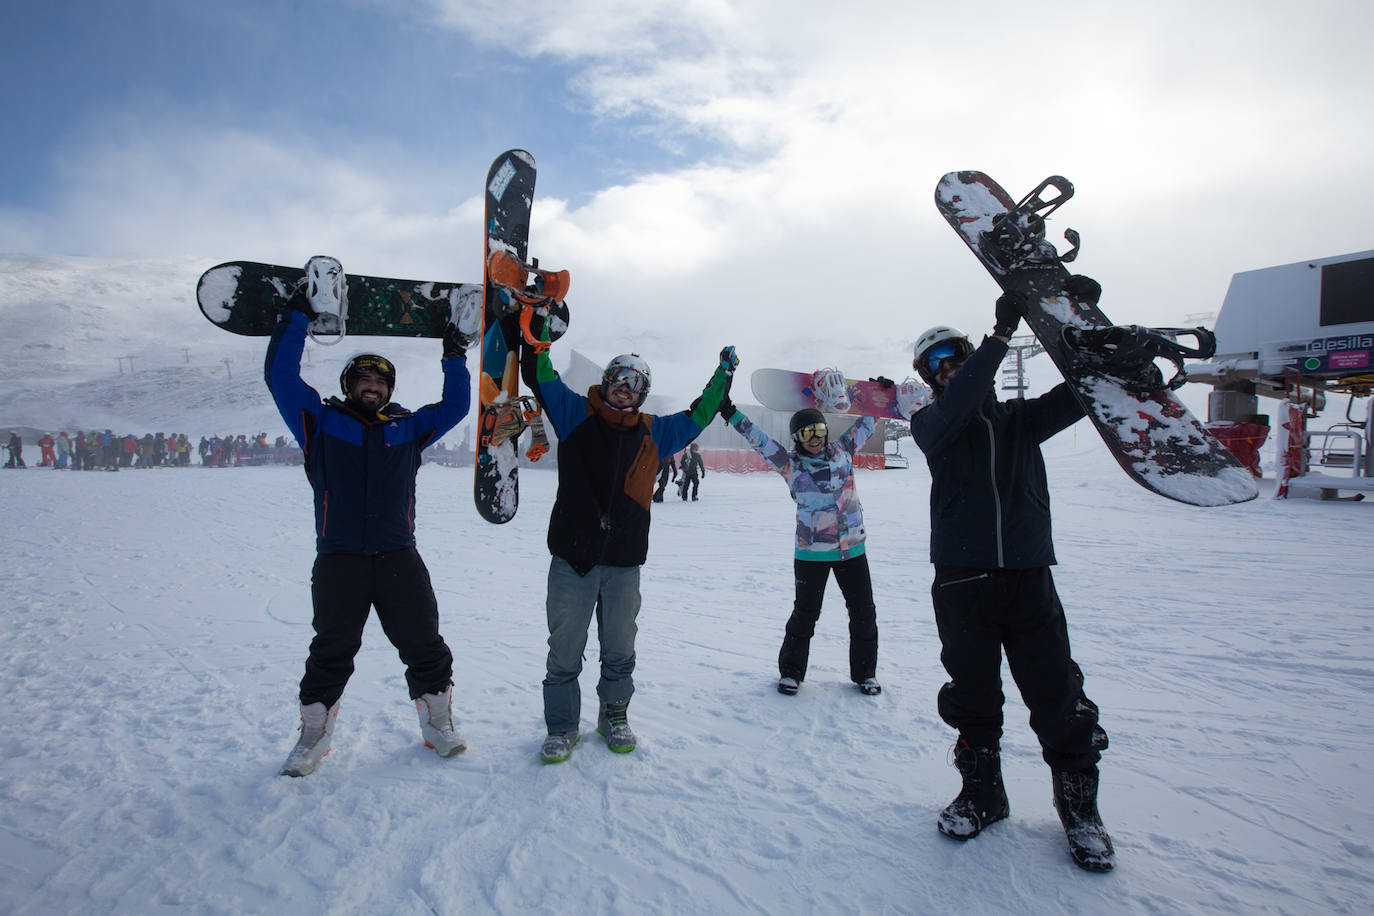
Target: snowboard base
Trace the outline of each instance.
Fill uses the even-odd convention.
[[[347,310],[343,331],[349,335],[442,338],[447,324],[469,297],[482,296],[482,284],[419,281],[346,274]],[[197,302],[204,316],[217,326],[232,333],[248,336],[270,336],[283,309],[306,281],[304,268],[235,260],[212,267],[201,276],[197,285]],[[311,323],[311,334],[316,337],[340,336],[338,316],[324,315]]]
[[[910,417],[904,415],[898,405],[897,386],[887,387],[876,381],[841,378],[832,369],[832,379],[818,381],[817,376],[822,374],[761,367],[752,373],[750,381],[752,392],[761,405],[770,409],[793,412],[811,407],[829,413],[908,421]],[[921,385],[927,400],[930,391]]]
[[[1061,255],[1045,235],[1045,218],[1073,196],[1073,186],[1061,176],[1051,176],[1018,203],[986,174],[974,170],[946,173],[935,191],[936,207],[1005,292],[1021,293],[1026,303],[1025,321],[1075,393],[1100,435],[1124,471],[1141,486],[1168,498],[1196,506],[1220,506],[1254,499],[1258,491],[1252,475],[1189,411],[1167,385],[1146,391],[1129,389],[1140,386],[1090,369],[1065,341],[1064,328],[1099,329],[1113,325],[1095,303],[1070,291],[1070,274],[1063,264],[1077,256],[1080,238],[1072,229],[1064,232],[1071,248]]]

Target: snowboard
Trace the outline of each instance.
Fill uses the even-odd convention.
[[[1065,264],[1077,257],[1080,238],[1071,228],[1064,235],[1072,248],[1061,254],[1045,236],[1045,218],[1073,196],[1073,186],[1061,176],[1049,177],[1018,203],[990,177],[976,170],[947,173],[936,186],[936,207],[1005,292],[1022,293],[1026,302],[1025,321],[1075,393],[1098,432],[1124,471],[1136,482],[1161,496],[1197,506],[1220,506],[1254,499],[1258,491],[1252,475],[1185,407],[1171,388],[1182,383],[1182,355],[1200,354],[1203,329],[1168,329],[1200,335],[1198,351],[1168,344],[1167,334],[1134,327],[1114,328],[1103,312],[1072,282]],[[1112,364],[1112,352],[1124,352],[1130,344],[1138,354],[1154,351],[1173,360],[1180,370],[1169,384],[1149,361],[1129,379]]]
[[[482,284],[430,282],[347,274],[347,313],[342,323],[342,331],[349,335],[441,338],[450,319],[468,298],[483,295]],[[244,261],[232,261],[212,267],[201,276],[197,285],[197,301],[204,316],[217,326],[233,333],[248,336],[270,336],[281,312],[304,281],[304,269]],[[326,314],[311,321],[310,332],[313,337],[340,336],[341,324],[338,316]]]
[[[751,374],[751,390],[761,405],[770,409],[793,412],[807,408],[815,408],[827,413],[838,413],[906,421],[910,419],[899,410],[897,395],[898,386],[888,388],[876,381],[845,378],[833,369],[812,373],[772,368],[759,368]],[[929,399],[930,391],[922,382],[907,380],[920,389],[922,405]]]
[[[512,520],[518,509],[519,439],[527,428],[531,430],[531,445],[524,455],[532,461],[547,453],[549,444],[537,402],[532,396],[520,394],[518,357],[521,341],[544,347],[567,330],[568,312],[563,300],[569,285],[568,272],[541,270],[536,262],[528,263],[528,237],[537,168],[532,154],[522,150],[508,150],[496,158],[488,172],[485,192],[484,301],[478,398],[479,422],[475,464],[474,499],[478,513],[487,521],[498,525]]]

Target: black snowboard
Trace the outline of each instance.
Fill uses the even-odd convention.
[[[1139,377],[1127,381],[1087,359],[1081,343],[1112,324],[1097,306],[1070,291],[1070,273],[1063,263],[1077,255],[1078,233],[1065,231],[1073,249],[1061,255],[1045,237],[1044,219],[1073,195],[1072,185],[1060,176],[1049,178],[1018,204],[985,173],[961,170],[943,176],[934,194],[938,209],[1004,291],[1022,293],[1027,303],[1026,322],[1075,392],[1107,446],[1130,477],[1153,492],[1191,505],[1218,506],[1251,500],[1258,494],[1253,475],[1189,413],[1163,379],[1143,390]]]
[[[346,274],[348,302],[345,332],[349,335],[441,338],[451,316],[468,297],[481,297],[483,288],[481,283],[452,283],[406,280]],[[197,286],[197,300],[202,313],[215,325],[233,333],[250,336],[270,336],[280,313],[304,280],[303,268],[234,260],[211,268],[202,275]],[[313,336],[337,336],[340,330],[337,316],[323,315],[310,324]]]

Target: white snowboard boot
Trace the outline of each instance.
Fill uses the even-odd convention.
[[[435,694],[424,694],[415,701],[425,746],[435,750],[443,758],[463,753],[466,749],[465,741],[455,728],[452,717],[451,705],[452,685],[448,685],[443,692]]]
[[[313,771],[321,760],[331,749],[332,737],[339,706],[338,700],[332,707],[327,708],[320,702],[301,706],[300,714],[301,726],[298,740],[280,771],[280,775],[298,777],[307,775]]]

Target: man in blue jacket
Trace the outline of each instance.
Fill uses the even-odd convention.
[[[1098,724],[1098,709],[1083,693],[1083,674],[1071,656],[1065,619],[1049,568],[1054,563],[1047,479],[1040,444],[1080,419],[1085,412],[1066,383],[1037,398],[999,403],[994,392],[994,378],[1023,314],[1022,299],[1010,293],[998,299],[994,332],[975,350],[965,334],[947,325],[929,329],[917,340],[914,367],[935,392],[934,400],[912,416],[911,432],[931,468],[930,557],[935,569],[932,595],[944,666],[951,679],[939,690],[938,707],[942,719],[959,731],[953,759],[963,779],[962,791],[937,819],[941,833],[965,841],[1010,812],[1001,774],[999,745],[1002,729],[1001,655],[1003,648],[1053,777],[1054,798],[1075,862],[1087,870],[1106,871],[1113,867],[1113,849],[1097,810],[1098,761],[1108,739]]]
[[[339,377],[343,396],[324,399],[300,377],[300,362],[311,316],[329,306],[329,293],[342,296],[342,272],[337,273],[334,289],[316,290],[310,302],[299,292],[273,332],[266,358],[265,377],[278,410],[303,450],[306,475],[314,491],[317,556],[312,570],[313,638],[300,687],[301,727],[298,741],[280,772],[304,777],[330,749],[340,698],[352,672],[369,611],[375,607],[381,626],[405,665],[410,697],[416,703],[425,744],[445,758],[467,749],[451,718],[452,654],[439,632],[437,603],[426,566],[417,551],[414,532],[416,478],[423,451],[467,415],[471,382],[464,358],[479,319],[474,309],[449,326],[443,343],[443,393],[440,401],[411,412],[392,402],[397,377],[391,361],[372,353],[353,356]]]
[[[557,435],[558,487],[546,537],[551,556],[546,605],[549,639],[543,693],[547,735],[539,755],[547,763],[565,761],[580,738],[580,689],[578,681],[592,617],[597,620],[600,649],[598,730],[614,753],[633,752],[637,739],[628,724],[627,710],[634,688],[636,622],[640,605],[639,574],[646,560],[654,482],[662,457],[684,449],[712,421],[738,362],[732,346],[721,350],[720,362],[704,390],[688,410],[660,417],[640,411],[652,381],[648,364],[636,354],[619,355],[606,366],[601,383],[590,387],[585,395],[571,390],[555,371],[547,351],[526,347],[522,356],[522,374],[538,398]]]

